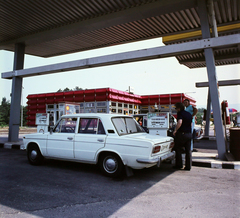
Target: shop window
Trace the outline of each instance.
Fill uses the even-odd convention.
[[[133,110],[129,110],[129,113],[132,114],[133,112]]]
[[[118,113],[122,114],[122,110],[120,109],[119,108]]]
[[[112,109],[112,113],[116,113],[116,109]]]

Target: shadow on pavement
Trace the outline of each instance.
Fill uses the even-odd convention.
[[[85,164],[51,160],[45,160],[42,166],[33,166],[28,163],[25,151],[10,149],[6,149],[0,148],[0,173],[1,177],[0,184],[0,191],[1,195],[0,202],[1,215],[11,215],[22,214],[22,217],[36,215],[43,217],[59,217],[56,211],[66,210],[71,211],[71,207],[89,207],[89,210],[85,210],[77,214],[65,214],[64,217],[96,217],[96,212],[98,217],[107,217],[111,215],[134,198],[174,172],[171,164],[166,164],[160,169],[154,168],[139,170],[134,170],[134,176],[130,177],[124,177],[117,179],[108,178],[103,176],[97,166]],[[113,201],[117,202],[114,204],[111,203],[111,207],[108,205]],[[96,206],[96,210],[92,209]]]

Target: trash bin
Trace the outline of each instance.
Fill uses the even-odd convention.
[[[235,160],[239,161],[240,159],[240,128],[231,128],[229,129],[230,133],[230,153],[234,156]]]

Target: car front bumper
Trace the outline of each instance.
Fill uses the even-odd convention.
[[[138,163],[147,164],[152,164],[155,165],[156,163],[159,168],[162,161],[170,158],[174,158],[175,156],[175,151],[173,151],[171,152],[166,154],[162,156],[152,159],[142,159],[140,158],[136,160]]]

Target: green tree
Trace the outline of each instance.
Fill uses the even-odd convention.
[[[1,125],[7,125],[9,124],[10,110],[10,102],[5,99],[7,98],[3,97],[2,100],[0,107],[1,115]]]
[[[9,100],[8,100],[4,97],[3,97],[1,102],[0,109],[0,126],[4,126],[9,125],[10,111],[10,105],[11,105]],[[21,106],[21,109],[23,109],[23,126],[26,126],[27,122],[27,107],[25,106]],[[20,120],[21,118],[21,111],[20,113]]]
[[[83,90],[83,89],[78,87],[77,85],[73,90],[77,91],[78,90]]]
[[[204,112],[205,109],[203,108],[198,108],[198,111],[196,115],[197,124],[202,124],[202,123]]]
[[[3,114],[1,110],[1,107],[0,110],[0,126],[4,126],[5,124]]]

